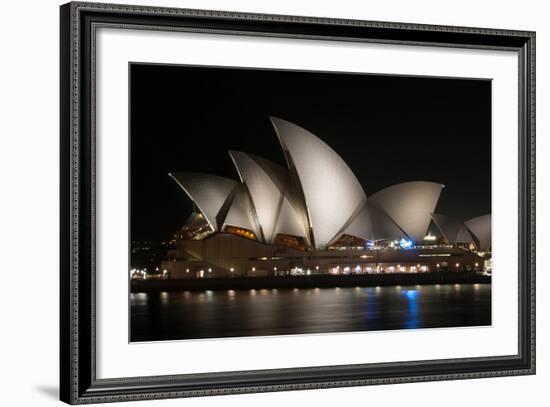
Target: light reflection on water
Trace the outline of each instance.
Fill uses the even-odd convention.
[[[133,341],[165,340],[199,338],[296,334],[444,327],[491,325],[491,284],[439,285],[378,287],[347,287],[299,289],[216,290],[131,294],[131,336]]]
[[[418,300],[419,294],[421,290],[417,288],[413,290],[402,290],[403,295],[407,298],[408,302],[408,317],[404,326],[408,329],[412,329],[419,328],[421,322],[419,318],[418,305]]]

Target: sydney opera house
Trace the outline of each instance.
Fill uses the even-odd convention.
[[[285,167],[254,155],[238,151],[228,151],[239,176],[238,180],[207,174],[187,172],[170,174],[192,201],[195,209],[186,223],[176,234],[176,248],[170,251],[161,266],[171,278],[192,278],[328,274],[413,273],[444,271],[486,272],[490,262],[491,240],[491,214],[464,221],[451,218],[436,212],[438,200],[444,188],[443,184],[421,181],[407,182],[390,186],[368,196],[359,181],[343,159],[321,139],[300,126],[278,118],[270,118],[286,159]]]

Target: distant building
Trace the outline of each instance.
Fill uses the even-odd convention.
[[[271,118],[286,158],[287,168],[251,154],[237,151],[229,152],[239,174],[240,181],[218,176],[196,173],[180,173],[170,174],[195,204],[194,212],[176,236],[175,248],[169,251],[161,266],[173,278],[198,278],[236,276],[277,276],[324,273],[332,274],[455,271],[483,271],[485,258],[490,257],[490,214],[462,222],[434,213],[443,185],[434,182],[416,181],[390,186],[368,197],[352,171],[339,155],[320,139],[305,129],[282,119]],[[442,234],[438,237],[426,235],[432,220]]]

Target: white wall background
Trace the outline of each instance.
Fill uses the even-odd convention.
[[[0,404],[7,406],[39,406],[58,404],[58,171],[59,165],[58,126],[58,42],[59,28],[57,0],[30,1],[2,3],[0,31],[0,186],[0,262],[1,266],[0,289]],[[538,217],[538,290],[537,311],[538,372],[537,376],[471,380],[263,394],[147,402],[152,405],[227,406],[333,405],[341,403],[439,406],[490,405],[547,405],[550,394],[550,351],[547,346],[550,334],[550,296],[544,297],[542,288],[550,283],[545,271],[550,266],[548,256],[550,218],[545,210],[550,198],[548,182],[550,145],[545,136],[550,122],[546,114],[550,98],[549,63],[550,15],[544,1],[496,1],[464,0],[455,2],[390,0],[374,2],[343,0],[322,3],[311,0],[281,0],[266,2],[244,0],[128,1],[132,3],[181,7],[378,20],[533,30],[537,31],[538,191],[537,197]]]

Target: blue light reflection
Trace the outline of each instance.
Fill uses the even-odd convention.
[[[405,327],[408,329],[415,329],[420,326],[420,322],[418,304],[418,299],[420,294],[418,289],[410,290],[402,290],[402,295],[407,299],[408,303],[408,314],[407,319],[405,322]]]

